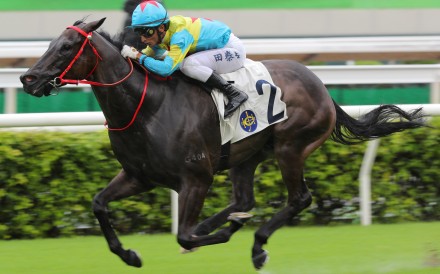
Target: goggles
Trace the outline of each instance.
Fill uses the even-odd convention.
[[[140,35],[144,36],[148,38],[154,35],[155,31],[155,29],[154,28],[142,27],[137,27],[139,28],[134,28],[134,32],[139,35],[142,36]]]

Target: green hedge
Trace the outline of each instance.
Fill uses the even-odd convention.
[[[106,132],[73,134],[32,132],[20,133],[1,132],[0,137],[0,239],[70,236],[77,234],[98,234],[100,230],[91,210],[92,197],[109,182],[119,171],[120,167],[112,154]],[[383,223],[391,222],[440,220],[440,153],[438,148],[440,144],[440,119],[434,119],[431,124],[436,128],[418,129],[401,133],[382,139],[374,168],[373,187],[373,221]],[[313,205],[289,223],[304,225],[350,223],[359,223],[358,173],[366,145],[345,146],[328,141],[310,157],[305,169],[306,178],[314,197]],[[109,208],[113,223],[119,233],[154,232],[170,231],[170,192],[165,189],[157,189],[150,193],[112,203]],[[269,218],[285,204],[286,192],[275,162],[271,160],[264,163],[258,168],[255,179],[255,187],[257,206],[252,212],[255,216],[248,225],[258,225]],[[217,176],[206,201],[202,217],[206,218],[228,205],[231,188],[229,178],[225,172]]]

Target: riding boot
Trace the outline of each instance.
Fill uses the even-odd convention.
[[[231,84],[224,79],[217,73],[213,72],[206,82],[211,87],[219,89],[223,93],[225,94],[228,99],[228,103],[225,108],[224,118],[226,118],[233,114],[234,111],[243,103],[248,99],[248,95]]]

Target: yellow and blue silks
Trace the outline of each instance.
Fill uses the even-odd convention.
[[[170,26],[161,44],[151,47],[146,48],[141,52],[147,56],[140,57],[140,63],[145,66],[148,70],[153,72],[162,76],[169,76],[175,71],[186,56],[193,53],[205,50],[222,48],[228,43],[231,32],[230,28],[222,22],[203,18],[195,18],[179,16],[174,16],[170,18]],[[163,60],[156,60],[154,57],[162,56],[167,50],[168,53]]]

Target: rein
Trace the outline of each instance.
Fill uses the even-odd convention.
[[[120,80],[113,83],[101,83],[93,81],[87,80],[92,74],[96,69],[99,63],[102,58],[99,54],[97,50],[91,42],[92,40],[92,32],[86,33],[81,29],[75,26],[69,26],[68,29],[73,29],[86,38],[81,47],[76,55],[63,72],[59,77],[55,77],[50,83],[55,89],[63,85],[68,84],[88,84],[94,86],[114,86],[119,84],[123,82],[129,78],[132,74],[134,69],[133,64],[130,58],[127,59],[130,65],[130,72],[124,77]],[[64,79],[64,77],[72,67],[82,54],[86,45],[89,45],[92,49],[96,57],[96,62],[94,67],[83,80]],[[134,123],[142,105],[144,101],[146,94],[148,83],[148,71],[145,77],[145,82],[143,90],[141,99],[131,120],[127,125],[121,128],[109,128],[106,120],[105,125],[108,130],[115,131],[122,131],[127,129]]]
[[[107,129],[111,131],[121,131],[125,130],[131,126],[134,122],[135,121],[138,114],[145,98],[148,84],[149,77],[148,79],[148,72],[145,77],[145,81],[141,99],[130,122],[124,127],[120,128],[112,128],[108,127],[108,123],[106,120],[104,125]]]

